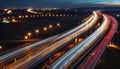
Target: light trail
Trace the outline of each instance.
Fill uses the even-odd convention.
[[[109,26],[109,24],[110,20],[109,22],[107,17],[103,15],[104,19],[104,21],[100,27],[101,28],[99,28],[92,34],[85,39],[80,43],[71,49],[62,56],[56,61],[55,60],[55,64],[54,62],[50,67],[50,69],[57,69],[55,68],[60,69],[65,69],[69,67],[72,63],[73,62],[75,62],[73,61],[79,57],[79,55],[80,55],[89,48],[91,47],[91,45],[95,43],[95,41],[99,39],[100,36],[101,38],[101,34],[102,36],[104,32],[106,32]]]
[[[111,18],[112,24],[112,25],[109,31],[108,32],[98,45],[99,46],[94,47],[96,48],[92,50],[92,51],[81,64],[78,68],[79,69],[89,69],[87,68],[92,69],[95,67],[95,66],[98,60],[102,54],[106,47],[108,43],[111,39],[115,33],[115,32],[117,28],[117,21],[112,17],[108,15],[104,14],[105,15],[110,18],[108,19],[110,20]],[[101,14],[103,15],[102,12]],[[91,59],[92,59],[92,60],[91,61]]]
[[[98,18],[97,14],[95,13],[97,12],[93,12],[95,16],[93,20],[87,25],[86,24],[84,30],[83,28],[79,30],[76,32],[76,31],[71,35],[70,35],[59,41],[53,44],[46,48],[41,51],[36,51],[32,54],[30,56],[26,56],[22,58],[17,61],[16,62],[16,63],[11,64],[5,67],[5,68],[9,68],[7,69],[12,68],[17,68],[15,67],[20,68],[25,68],[32,63],[38,62],[36,61],[40,59],[41,59],[48,55],[49,54],[53,51],[60,47],[62,45],[67,42],[68,43],[70,43],[68,42],[76,37],[87,30],[95,24]],[[82,30],[83,32],[81,32]],[[86,28],[88,29],[85,29]]]

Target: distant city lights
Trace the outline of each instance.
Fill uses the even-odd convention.
[[[120,15],[118,14],[115,16],[120,17]]]
[[[9,23],[11,22],[7,20],[3,20],[2,23]]]
[[[9,9],[4,9],[4,11],[7,11]]]
[[[12,10],[8,10],[7,13],[8,14],[12,13]]]
[[[12,19],[11,22],[15,23],[18,22],[16,19]]]

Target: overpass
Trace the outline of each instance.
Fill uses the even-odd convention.
[[[33,44],[29,46],[24,47],[9,53],[4,55],[0,56],[0,68],[11,69],[16,69],[16,68],[20,69],[24,69],[29,68],[31,69],[38,64],[48,58],[59,50],[63,48],[67,45],[74,41],[74,40],[82,35],[94,26],[96,25],[100,15],[102,16],[103,20],[100,27],[98,28],[91,34],[87,37],[81,42],[79,43],[69,50],[64,54],[57,60],[52,64],[51,64],[49,68],[52,69],[59,69],[74,68],[74,66],[78,65],[79,68],[83,68],[87,66],[84,65],[89,65],[89,67],[93,68],[96,62],[100,57],[100,56],[104,50],[107,44],[110,40],[114,34],[114,33],[116,30],[117,26],[116,22],[114,18],[108,15],[101,13],[99,12],[101,11],[94,11],[92,15],[90,15],[88,20],[80,25],[70,30],[63,33],[57,35],[44,40]],[[91,52],[95,57],[94,61],[92,61],[91,65],[90,65],[88,57],[90,58],[92,58],[88,56],[91,55]],[[98,53],[97,56],[93,53],[91,51]],[[96,51],[98,52],[95,51],[99,49],[100,48],[101,48],[101,50],[100,52]],[[105,37],[108,33],[109,37]],[[111,30],[112,28],[112,32],[108,32]],[[79,67],[78,63],[80,63],[81,63]],[[112,27],[114,24],[114,28]],[[80,67],[83,66],[85,66],[84,67]],[[104,40],[105,42],[102,41]],[[88,64],[83,64],[86,63]],[[83,60],[84,58],[84,62]],[[79,59],[79,62],[78,61]]]

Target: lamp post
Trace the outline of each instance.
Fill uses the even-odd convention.
[[[47,31],[47,27],[45,27],[42,29],[46,32]]]
[[[28,37],[30,40],[32,33],[31,32],[28,32]]]
[[[49,27],[50,29],[54,27],[50,24]]]
[[[25,36],[24,39],[27,40],[28,40],[28,36]]]
[[[36,36],[37,39],[38,37],[38,35],[40,31],[37,29],[35,30]]]
[[[2,46],[0,44],[0,49],[2,49]]]
[[[57,23],[57,26],[60,27],[60,23]]]

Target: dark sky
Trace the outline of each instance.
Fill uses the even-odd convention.
[[[63,7],[61,8],[68,7],[75,7],[79,5],[77,4],[81,5],[80,4],[84,6],[84,3],[91,4],[107,4],[111,5],[112,4],[116,5],[120,4],[120,0],[0,0],[0,8],[15,7]]]

